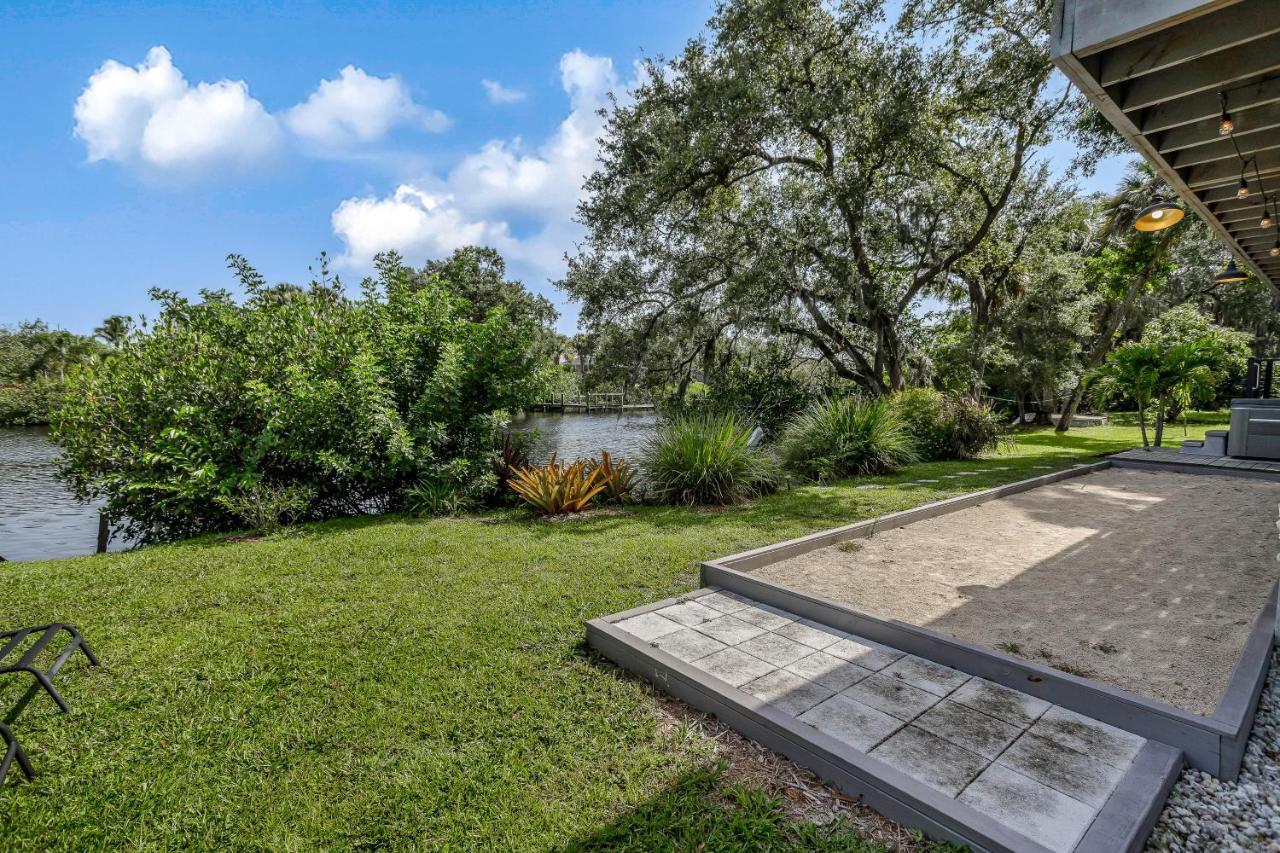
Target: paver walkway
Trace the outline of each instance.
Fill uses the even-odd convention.
[[[640,640],[879,760],[992,818],[1052,850],[1073,851],[1143,745],[1145,739],[1023,693],[727,592],[701,591],[676,604],[619,620],[614,625]]]

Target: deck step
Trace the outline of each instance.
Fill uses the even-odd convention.
[[[1181,751],[1023,693],[725,590],[709,588],[587,623],[589,643],[611,660],[809,769],[889,817],[934,837],[982,850],[1075,853],[1140,849],[1183,762]]]

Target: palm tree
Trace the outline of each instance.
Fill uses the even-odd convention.
[[[1140,163],[1127,173],[1119,188],[1106,201],[1102,207],[1094,256],[1101,256],[1108,247],[1116,248],[1126,262],[1136,264],[1135,268],[1127,272],[1123,289],[1102,289],[1101,310],[1097,320],[1098,334],[1084,352],[1085,376],[1099,368],[1113,348],[1117,334],[1129,319],[1138,298],[1157,276],[1172,250],[1188,229],[1175,227],[1156,232],[1138,232],[1132,227],[1142,211],[1156,195],[1172,196],[1172,192],[1148,164]],[[1066,431],[1084,394],[1086,381],[1083,377],[1069,395],[1057,428],[1058,433]]]
[[[1156,344],[1129,343],[1116,349],[1108,356],[1105,364],[1093,370],[1087,378],[1095,404],[1104,407],[1124,397],[1131,397],[1137,404],[1140,430],[1144,449],[1150,446],[1146,428],[1146,414],[1159,390],[1162,358],[1161,350]]]
[[[1216,361],[1216,355],[1211,337],[1172,345],[1161,354],[1156,392],[1158,404],[1155,433],[1155,446],[1161,446],[1167,414],[1171,409],[1188,409],[1195,398],[1204,393],[1212,393],[1216,384],[1216,376],[1213,367]]]
[[[132,329],[132,318],[124,315],[111,315],[104,320],[102,324],[94,329],[94,337],[99,338],[113,348],[117,348],[125,341]]]

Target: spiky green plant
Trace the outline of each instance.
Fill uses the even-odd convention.
[[[767,493],[775,489],[779,479],[777,463],[770,455],[751,445],[752,424],[732,414],[678,417],[661,425],[648,440],[642,452],[642,467],[647,482],[659,499],[688,504],[726,504]]]
[[[627,461],[620,459],[615,461],[609,452],[602,450],[600,461],[593,466],[603,488],[600,495],[603,500],[615,503],[620,503],[630,498],[638,485],[638,473]]]
[[[865,400],[855,397],[839,397],[817,402],[791,421],[780,440],[781,453],[785,464],[792,470],[808,479],[823,481],[856,475],[888,473],[916,460],[915,442],[896,409],[884,400]]]
[[[554,455],[548,465],[517,468],[509,481],[510,487],[527,503],[539,513],[549,516],[581,512],[589,508],[593,499],[605,488],[598,467],[589,469],[587,461],[580,459],[571,464],[557,462]]]

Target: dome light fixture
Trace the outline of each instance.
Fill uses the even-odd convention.
[[[1247,273],[1239,270],[1234,259],[1231,259],[1228,264],[1225,270],[1215,276],[1215,282],[1220,284],[1225,283],[1243,281],[1248,278]]]
[[[1159,231],[1177,224],[1185,215],[1181,207],[1175,203],[1167,201],[1160,196],[1156,196],[1150,205],[1143,209],[1134,223],[1135,230],[1146,232]]]

